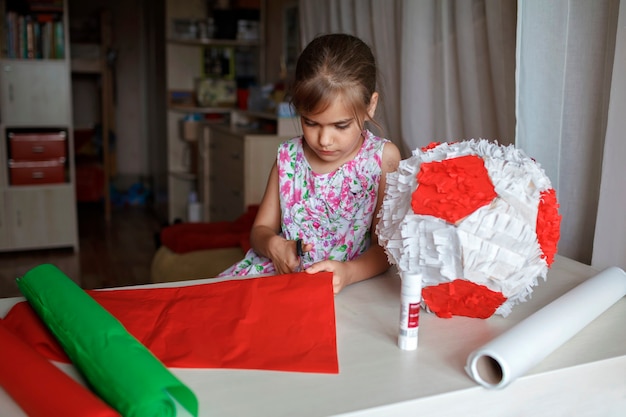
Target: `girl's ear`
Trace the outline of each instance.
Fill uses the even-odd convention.
[[[374,118],[375,112],[377,105],[379,96],[378,92],[374,92],[371,97],[369,105],[367,110],[369,118],[373,120]]]

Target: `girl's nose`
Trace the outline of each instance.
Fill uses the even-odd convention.
[[[331,145],[332,145],[332,139],[330,131],[328,129],[322,128],[319,133],[319,138],[318,138],[320,146],[325,148]]]

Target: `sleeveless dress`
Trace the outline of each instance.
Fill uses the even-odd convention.
[[[376,204],[381,172],[382,151],[387,140],[374,135],[368,130],[364,130],[362,134],[364,138],[361,148],[355,158],[345,163],[333,172],[322,174],[314,173],[303,152],[303,137],[292,138],[279,145],[277,159],[281,216],[281,235],[290,240],[301,238],[304,244],[313,244],[313,249],[305,254],[302,258],[304,269],[321,260],[349,261],[356,258],[369,248],[371,234],[370,229]],[[276,273],[272,260],[256,254],[251,248],[246,254],[244,259],[222,272],[217,276],[268,275]]]

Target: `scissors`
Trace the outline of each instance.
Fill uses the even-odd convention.
[[[299,258],[299,265],[296,271],[296,272],[300,272],[304,270],[302,256],[303,258],[303,248],[302,239],[297,239],[296,242],[296,249],[297,255]]]

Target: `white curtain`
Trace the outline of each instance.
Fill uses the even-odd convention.
[[[301,38],[304,45],[318,34],[333,32],[350,33],[360,37],[373,48],[380,71],[382,101],[377,116],[383,123],[386,135],[400,147],[405,157],[414,149],[436,141],[447,141],[482,137],[507,144],[514,141],[515,118],[514,111],[515,27],[516,3],[511,1],[489,0],[456,1],[450,0],[390,1],[386,0],[300,0]]]
[[[592,265],[600,270],[610,266],[618,266],[626,270],[626,163],[626,94],[626,1],[622,1],[619,7],[619,16],[615,48],[615,56],[613,68],[607,127],[604,150],[600,191],[600,195],[593,248]]]
[[[592,2],[584,0],[520,0],[518,14],[517,57],[517,146],[541,163],[556,189],[562,215],[561,238],[559,242],[559,254],[591,264],[599,195],[613,59],[618,0],[599,0]],[[625,207],[620,210],[623,217]]]
[[[474,138],[484,138],[506,144],[514,142],[515,50],[515,35],[516,3],[509,1],[479,1],[429,0],[416,1],[406,0],[404,4],[402,46],[401,106],[403,139],[413,148],[424,146],[433,141],[451,141]]]
[[[559,254],[602,268],[613,264],[626,269],[626,140],[626,10],[626,2],[617,0],[524,0],[514,1],[492,0],[326,0],[300,0],[302,39],[305,44],[318,34],[338,31],[356,34],[373,46],[382,73],[384,101],[381,118],[387,129],[388,137],[396,142],[407,156],[409,151],[433,141],[455,140],[480,137],[517,145],[542,164],[557,191],[563,217]]]

